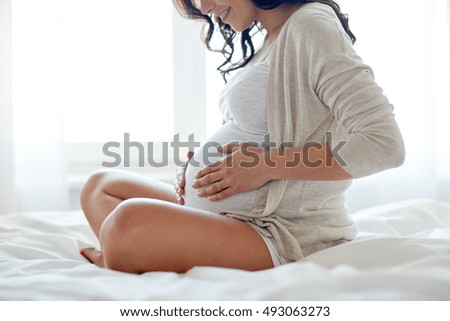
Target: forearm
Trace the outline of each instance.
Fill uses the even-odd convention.
[[[328,181],[353,179],[344,169],[343,165],[343,160],[337,160],[330,149],[328,143],[321,144],[313,145],[308,147],[294,148],[289,148],[282,150],[276,149],[269,152],[265,153],[265,160],[264,164],[269,180],[277,180],[281,179],[294,180],[319,180]]]

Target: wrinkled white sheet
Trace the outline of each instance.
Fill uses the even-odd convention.
[[[450,204],[428,200],[413,200],[369,209],[353,214],[361,232],[355,241],[314,254],[295,263],[260,272],[246,272],[221,268],[197,267],[182,275],[161,272],[149,273],[139,276],[97,268],[80,256],[79,250],[86,245],[97,245],[96,240],[81,212],[40,212],[0,215],[0,300],[450,300]]]

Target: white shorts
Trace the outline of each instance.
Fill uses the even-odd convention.
[[[278,252],[274,244],[273,239],[262,234],[258,232],[264,241],[268,249],[272,259],[273,265],[275,267],[288,263],[288,261],[281,256]]]

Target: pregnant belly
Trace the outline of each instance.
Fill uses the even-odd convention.
[[[216,213],[238,210],[239,211],[250,211],[255,207],[257,190],[234,195],[223,200],[217,201],[211,201],[206,197],[199,197],[198,194],[204,187],[200,189],[194,189],[191,185],[195,179],[195,176],[198,170],[223,158],[223,155],[219,155],[213,146],[222,145],[232,142],[247,142],[252,141],[257,142],[261,142],[260,137],[246,133],[242,133],[233,123],[227,123],[217,132],[210,138],[200,148],[194,155],[186,169],[185,176],[186,181],[184,198],[186,206],[192,207]]]

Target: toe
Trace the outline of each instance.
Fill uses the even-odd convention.
[[[97,250],[94,248],[85,248],[80,251],[80,254],[84,257],[89,261],[94,264],[100,267],[104,267],[103,253],[102,252]]]

